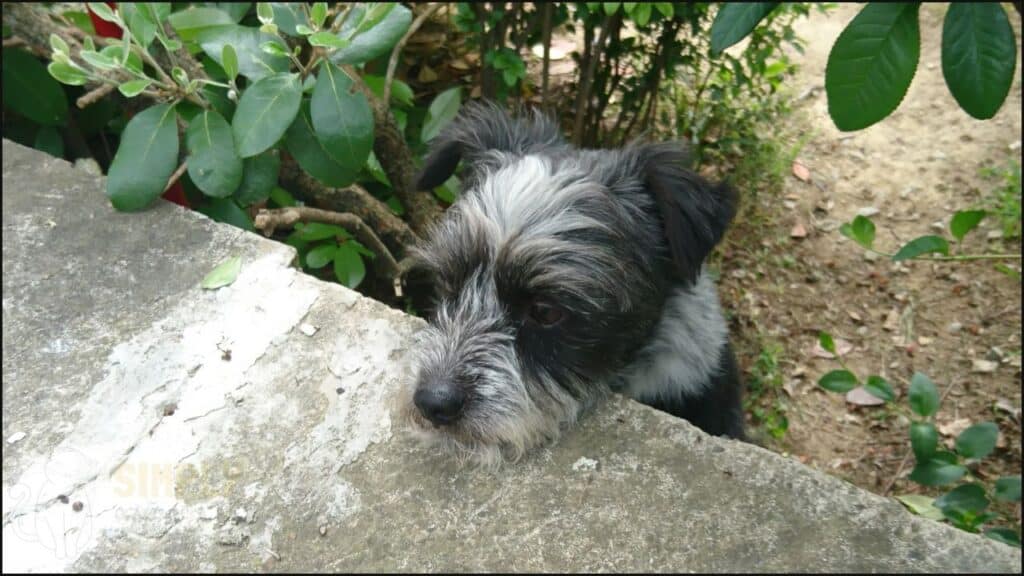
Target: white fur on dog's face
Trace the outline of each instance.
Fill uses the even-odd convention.
[[[440,221],[416,256],[435,279],[438,301],[429,327],[418,336],[418,376],[399,398],[399,415],[422,435],[477,463],[492,464],[521,457],[528,449],[555,438],[576,420],[584,408],[608,394],[611,385],[621,385],[632,363],[649,348],[668,297],[683,284],[672,279],[672,260],[701,261],[698,244],[715,231],[712,223],[693,219],[715,205],[701,202],[670,222],[662,218],[663,207],[681,201],[666,186],[660,170],[674,178],[673,167],[649,164],[677,159],[659,149],[573,150],[558,137],[554,127],[537,119],[517,123],[493,110],[471,108],[465,116],[440,135],[434,155],[428,158],[421,184],[446,179],[460,157],[469,163],[465,191]],[[465,399],[457,420],[435,425],[422,415],[412,399],[417,389],[440,384],[456,388]],[[696,225],[681,232],[671,252],[665,228],[688,220]],[[556,323],[537,322],[537,305],[555,309]],[[695,339],[676,339],[701,348],[699,329]],[[695,282],[701,272],[685,269],[684,274]],[[716,333],[706,346],[721,345]],[[672,335],[671,328],[656,331]]]

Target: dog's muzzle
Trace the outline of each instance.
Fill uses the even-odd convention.
[[[419,381],[413,400],[420,413],[428,420],[438,426],[450,425],[456,422],[461,415],[465,405],[466,395],[458,386],[448,382],[428,381]]]

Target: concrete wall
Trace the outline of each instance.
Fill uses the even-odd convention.
[[[462,469],[413,441],[393,424],[386,406],[390,395],[411,373],[408,347],[421,322],[335,284],[322,283],[293,268],[294,250],[163,202],[139,214],[116,214],[102,194],[104,179],[7,140],[3,141],[3,571],[273,570],[352,571],[1021,571],[1020,551],[908,514],[900,506],[760,448],[706,436],[689,424],[616,396],[555,445],[497,473]],[[243,257],[242,273],[230,287],[201,291],[198,283],[214,266],[234,254]]]

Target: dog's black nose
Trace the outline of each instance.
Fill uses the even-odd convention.
[[[433,385],[419,387],[414,396],[414,402],[425,418],[438,425],[445,425],[450,424],[457,420],[465,403],[465,393],[456,386],[452,385]]]

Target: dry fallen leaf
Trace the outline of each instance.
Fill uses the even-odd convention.
[[[996,371],[999,362],[981,359],[974,359],[972,362],[972,372],[977,373],[991,373]]]
[[[972,422],[969,418],[960,418],[949,422],[937,424],[937,428],[940,434],[947,437],[956,437],[970,426]]]
[[[853,346],[850,342],[840,338],[834,338],[834,341],[838,355],[844,356],[852,350]],[[819,342],[816,341],[811,351],[811,355],[820,358],[833,359],[834,355],[821,347]]]
[[[871,394],[862,386],[859,386],[847,392],[845,399],[848,403],[860,406],[876,406],[884,404],[883,400]]]
[[[793,227],[790,234],[792,238],[801,239],[807,237],[807,232],[804,226],[798,221]]]
[[[803,182],[809,182],[811,178],[810,170],[799,161],[794,161],[792,167],[792,172],[795,177]]]

